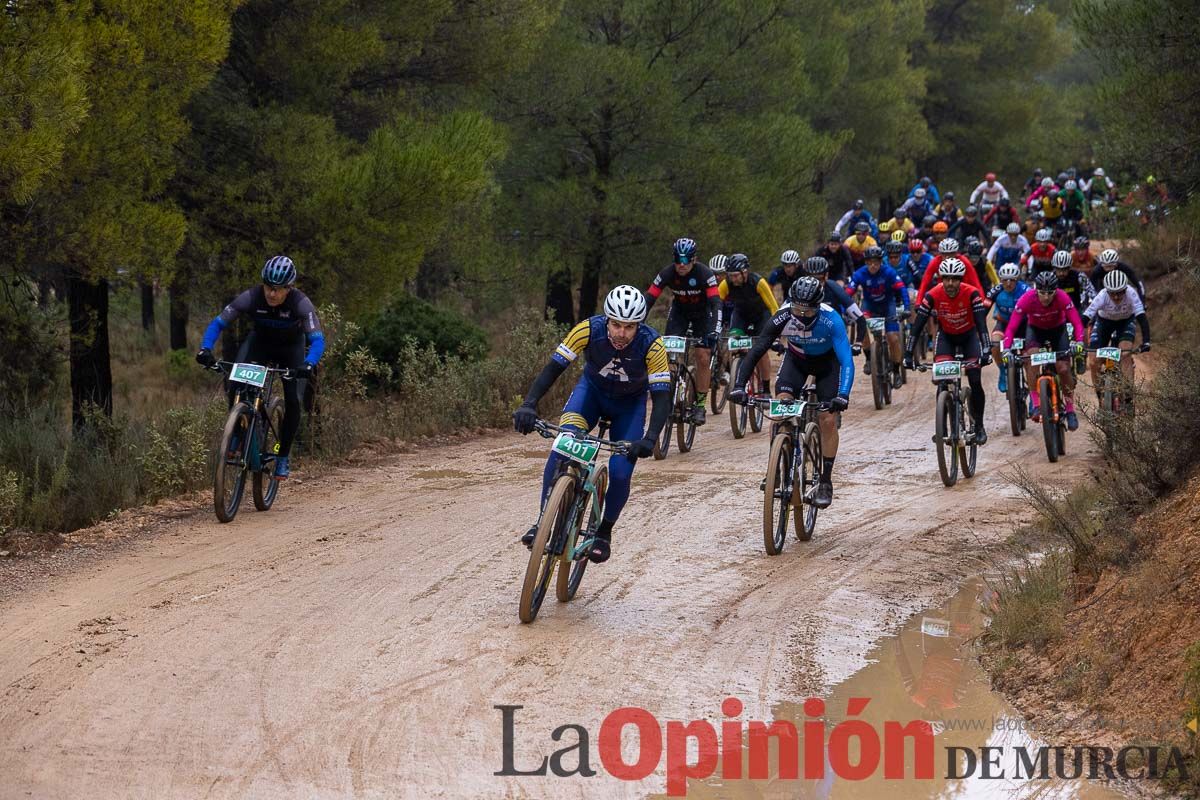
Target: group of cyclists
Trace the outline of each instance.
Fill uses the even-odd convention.
[[[1023,357],[1047,347],[1062,355],[1056,365],[1063,385],[1068,429],[1076,430],[1074,362],[1083,355],[1086,335],[1091,349],[1114,346],[1130,352],[1140,330],[1143,352],[1151,346],[1144,287],[1133,270],[1111,247],[1094,255],[1087,235],[1079,233],[1065,246],[1054,243],[1055,213],[1083,224],[1086,213],[1078,198],[1116,191],[1100,169],[1082,184],[1067,171],[1054,180],[1035,171],[1018,201],[1027,209],[1040,204],[1041,212],[1022,221],[1007,190],[990,172],[970,194],[967,207],[959,209],[953,192],[941,193],[929,178],[921,178],[889,218],[879,223],[857,199],[808,258],[789,248],[765,277],[752,270],[749,257],[741,252],[700,260],[696,241],[685,236],[673,244],[671,264],[657,273],[644,291],[629,285],[616,286],[606,297],[603,312],[575,325],[550,357],[513,416],[516,430],[526,435],[537,427],[537,404],[566,369],[582,356],[583,372],[564,407],[560,425],[583,435],[607,419],[613,438],[629,442],[627,453],[611,457],[603,516],[587,558],[600,563],[609,557],[612,530],[629,496],[635,461],[650,455],[672,411],[672,377],[663,338],[645,320],[666,289],[672,294],[664,331],[667,337],[694,337],[696,398],[691,420],[704,425],[707,392],[714,391],[710,356],[724,335],[752,338],[752,346],[736,375],[716,377],[731,382],[729,401],[747,403],[749,378],[756,374],[759,395],[791,402],[811,379],[822,409],[818,418],[824,460],[812,504],[823,509],[833,500],[832,475],[839,444],[839,416],[849,405],[857,355],[863,354],[865,375],[872,365],[866,319],[881,318],[893,374],[878,376],[897,388],[906,380],[900,367],[915,368],[914,345],[927,330],[934,333],[934,361],[962,360],[968,380],[976,446],[987,442],[981,369],[1005,357],[1016,339],[1024,340]],[[290,369],[273,478],[289,477],[289,454],[300,420],[303,384],[323,356],[325,341],[313,303],[295,287],[297,268],[287,256],[274,256],[262,268],[261,285],[241,293],[207,327],[196,359],[207,368],[217,363],[212,351],[223,331],[239,316],[249,316],[253,326],[236,359]],[[563,455],[552,453],[544,467],[542,501],[562,465]],[[1128,387],[1133,385],[1133,360],[1119,362]],[[766,353],[773,348],[784,353],[776,371]],[[1030,418],[1039,422],[1038,398],[1030,397]],[[1098,363],[1094,353],[1087,360],[1096,386]],[[538,530],[535,523],[521,539],[528,546]],[[1006,370],[1000,369],[998,390],[1006,393]],[[1036,382],[1026,359],[1028,384]]]
[[[959,209],[953,192],[941,193],[929,178],[921,178],[887,220],[876,221],[860,198],[842,215],[827,238],[806,258],[787,248],[765,277],[754,271],[745,253],[718,254],[703,262],[694,239],[683,237],[673,243],[672,263],[657,273],[644,292],[627,284],[611,289],[602,313],[576,325],[557,348],[513,416],[516,431],[526,434],[536,429],[538,402],[570,364],[583,355],[583,372],[563,411],[560,425],[586,435],[603,417],[611,423],[612,438],[632,442],[627,455],[612,455],[608,495],[589,559],[601,563],[609,558],[612,531],[627,500],[634,463],[650,454],[671,413],[671,374],[661,336],[645,322],[649,311],[667,289],[673,293],[664,331],[667,337],[694,337],[696,398],[691,420],[704,425],[707,392],[717,391],[709,361],[722,336],[752,337],[753,345],[730,383],[729,402],[743,404],[753,400],[746,387],[756,372],[760,394],[791,402],[811,379],[822,410],[818,418],[824,462],[812,505],[828,508],[833,498],[832,474],[839,444],[839,414],[847,409],[855,376],[855,355],[864,354],[864,374],[872,369],[866,319],[882,318],[893,372],[885,377],[897,389],[905,380],[901,367],[916,368],[915,344],[928,329],[933,336],[934,361],[962,360],[968,380],[976,446],[987,443],[982,368],[1009,355],[1014,338],[1023,340],[1022,358],[1046,348],[1060,354],[1056,364],[1063,386],[1068,429],[1079,427],[1074,404],[1076,363],[1082,364],[1086,336],[1091,350],[1112,345],[1130,353],[1140,329],[1142,352],[1151,348],[1142,282],[1114,248],[1094,254],[1085,230],[1088,193],[1115,191],[1100,169],[1083,183],[1066,171],[1057,180],[1034,174],[1016,203],[992,172],[970,193],[967,207]],[[553,452],[544,467],[542,502],[565,460]],[[1054,241],[1062,215],[1074,223],[1070,242]],[[1119,362],[1129,388],[1133,385],[1132,357]],[[1030,419],[1040,421],[1038,398],[1030,396]],[[778,369],[772,369],[767,352],[783,349]],[[1016,205],[1041,208],[1022,221]],[[1095,386],[1098,367],[1094,352],[1087,360]],[[521,539],[529,547],[537,532],[536,522]],[[1006,393],[1006,370],[1001,369],[997,389]],[[1036,382],[1025,357],[1029,386]]]

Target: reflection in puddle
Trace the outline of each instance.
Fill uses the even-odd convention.
[[[933,778],[913,779],[914,745],[910,739],[905,746],[905,780],[885,779],[882,758],[878,770],[862,781],[835,777],[826,752],[823,779],[780,779],[777,740],[771,740],[768,777],[764,780],[724,780],[716,777],[688,783],[686,796],[692,800],[719,798],[730,800],[781,798],[1069,798],[1087,800],[1122,797],[1116,790],[1087,780],[1029,779],[1025,769],[1015,778],[1019,747],[1026,747],[1032,759],[1040,745],[1084,745],[1088,742],[1042,742],[1004,699],[990,690],[988,678],[974,657],[970,643],[983,626],[980,604],[989,590],[976,579],[943,606],[915,615],[899,634],[878,645],[867,657],[872,663],[835,688],[825,700],[825,737],[846,718],[850,698],[869,698],[867,708],[852,718],[867,721],[876,731],[883,732],[885,722],[927,721],[932,725],[934,746]],[[975,778],[947,778],[947,747],[971,749],[977,760],[984,747],[1002,748],[994,775],[1003,769],[1004,777],[980,779],[981,764],[975,764]],[[816,720],[806,712],[802,701],[780,703],[772,709],[772,720],[790,722],[800,733],[801,771],[805,749],[803,739],[804,723]],[[849,763],[859,763],[857,740],[851,742]],[[1074,756],[1067,746],[1066,775],[1073,773]],[[743,774],[748,774],[747,743],[743,742]],[[1055,755],[1049,751],[1049,772],[1054,775]],[[964,769],[961,755],[956,769]]]

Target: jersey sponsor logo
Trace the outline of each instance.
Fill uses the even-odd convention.
[[[598,374],[602,377],[620,382],[629,382],[630,378],[623,365],[619,357],[614,357],[609,363],[599,370]]]
[[[566,360],[567,362],[571,362],[575,360],[578,355],[564,343],[560,343],[556,349],[555,354]]]
[[[671,376],[669,371],[665,372],[661,372],[651,373],[649,376],[649,382],[654,383],[669,383]]]
[[[696,279],[693,277],[688,280],[688,285],[693,287],[697,285]]]

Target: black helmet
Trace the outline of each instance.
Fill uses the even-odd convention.
[[[883,249],[877,245],[874,245],[867,248],[864,252],[864,258],[867,260],[882,260],[884,253]]]
[[[927,188],[931,185],[932,181],[930,177],[925,176],[920,179],[920,186]]]
[[[842,242],[843,238],[841,232],[835,230],[830,233],[828,240],[830,242]]]
[[[799,279],[793,283],[789,291],[789,301],[798,306],[813,307],[819,305],[824,295],[824,286],[815,278],[806,276]]]
[[[864,208],[864,202],[861,198],[854,200],[853,208],[857,210]]]
[[[870,226],[865,222],[857,222],[854,227],[854,233],[864,233],[869,232]]]
[[[748,257],[744,254],[740,253],[736,253],[728,257],[726,264],[726,272],[741,272],[748,271],[750,266]]]
[[[942,196],[942,200],[955,200],[955,193],[952,191],[946,191]]]
[[[898,253],[902,253],[905,248],[904,242],[895,239],[887,241],[884,247],[885,251],[889,254]]]
[[[297,272],[292,260],[286,256],[281,255],[270,258],[265,263],[261,273],[262,283],[274,287],[284,287],[291,286],[296,280]]]
[[[1011,202],[1009,196],[1002,196],[999,201],[999,205],[1002,207],[1009,207]]]
[[[977,206],[973,205],[968,205],[965,210],[965,214],[968,216],[973,216],[978,214],[978,210]]]
[[[968,241],[966,250],[969,256],[981,256],[984,251],[983,243],[976,239],[972,241]]]
[[[804,266],[804,272],[808,275],[821,275],[828,272],[828,262],[824,257],[818,256],[814,256],[807,259]]]
[[[1088,248],[1090,244],[1088,237],[1080,235],[1076,237],[1073,243],[1074,249],[1081,249]]]
[[[1035,286],[1038,291],[1050,291],[1058,289],[1058,277],[1054,271],[1047,270],[1038,273],[1035,279]]]
[[[930,214],[924,217],[922,221],[922,226],[926,228],[930,228],[938,221],[936,215]]]

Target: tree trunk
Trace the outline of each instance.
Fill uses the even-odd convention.
[[[151,283],[141,283],[141,312],[142,326],[144,331],[153,332],[155,327],[154,288]]]
[[[597,180],[591,185],[595,204],[588,221],[588,246],[584,262],[579,295],[579,318],[586,318],[596,313],[598,306],[598,296],[607,247],[606,236],[606,204],[607,196],[604,187],[612,172],[612,151],[613,137],[612,126],[614,115],[612,107],[607,104],[600,109],[600,127],[590,146],[595,163]]]
[[[596,313],[597,308],[601,273],[604,259],[603,251],[599,246],[589,250],[584,260],[584,269],[579,294],[579,314],[581,319],[589,317]],[[603,240],[603,229],[601,225],[598,233],[593,234],[592,239]]]
[[[575,321],[572,294],[571,277],[569,269],[562,268],[551,273],[547,280],[545,300],[546,318],[552,318],[558,325],[572,325]]]
[[[175,350],[187,349],[188,307],[184,288],[186,276],[177,273],[169,289],[169,327],[170,349]]]
[[[108,327],[109,284],[106,279],[91,283],[72,270],[66,280],[69,313],[70,343],[69,359],[72,394],[72,419],[76,428],[83,424],[85,407],[90,404],[102,409],[110,417],[113,411],[112,384]]]

